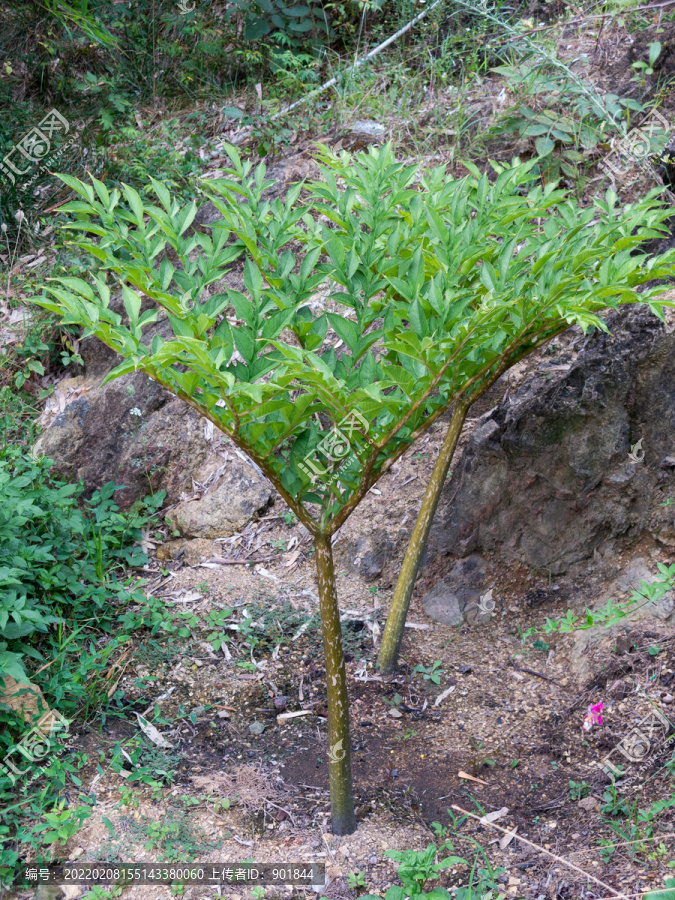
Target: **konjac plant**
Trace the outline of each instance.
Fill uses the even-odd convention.
[[[269,185],[263,164],[255,170],[230,147],[227,177],[202,184],[223,217],[207,233],[189,231],[198,209],[194,203],[182,207],[158,181],[151,181],[157,203],[145,201],[131,187],[110,191],[100,182],[60,177],[81,198],[60,208],[77,217],[66,226],[83,232],[76,244],[94,257],[89,278],[51,278],[36,302],[111,346],[123,359],[106,380],[140,369],[206,417],[258,465],[313,537],[326,669],[332,829],[339,835],[355,830],[351,769],[348,698],[332,549],[333,535],[392,464],[451,407],[454,411],[439,461],[451,458],[468,408],[512,365],[571,325],[604,327],[596,311],[625,302],[646,302],[661,315],[658,289],[636,290],[648,280],[670,274],[671,255],[649,260],[633,252],[640,241],[657,234],[668,213],[653,195],[628,210],[618,210],[611,195],[591,209],[581,209],[561,191],[533,184],[530,163],[497,168],[495,182],[475,171],[456,181],[441,166],[423,175],[417,166],[398,163],[389,146],[351,157],[317,149],[323,181],[290,187],[284,201],[262,199]],[[404,565],[408,598],[442,479],[437,465]],[[384,637],[382,663],[395,658],[406,614],[398,591]],[[243,291],[229,287],[226,276],[243,261]],[[172,335],[164,340],[154,325],[161,316]]]

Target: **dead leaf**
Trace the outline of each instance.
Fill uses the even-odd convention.
[[[518,825],[516,825],[499,840],[500,849],[504,850],[509,844],[513,839],[518,829]]]
[[[185,590],[169,594],[169,597],[177,602],[184,603],[194,602],[195,601],[203,598],[203,594],[197,591],[189,591]]]
[[[283,567],[292,567],[297,561],[300,555],[301,551],[298,549],[293,552],[287,560],[283,563]]]
[[[314,715],[314,712],[311,710],[302,710],[293,712],[284,713],[277,716],[277,723],[282,724],[291,719],[309,715]]]
[[[164,738],[156,728],[139,714],[136,713],[139,725],[144,734],[155,744],[160,747],[167,749],[173,749],[173,745]]]
[[[436,699],[434,703],[434,707],[438,707],[443,700],[447,698],[450,694],[456,690],[456,685],[453,685],[439,695]]]
[[[28,680],[24,683],[20,683],[10,676],[4,675],[4,688],[0,686],[0,703],[8,706],[12,711],[22,715],[26,723],[39,716],[51,711],[39,687]]]
[[[504,816],[508,814],[509,810],[506,806],[500,809],[487,814],[480,819],[480,824],[486,825],[496,821]]]

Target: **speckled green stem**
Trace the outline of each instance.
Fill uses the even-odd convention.
[[[328,755],[332,826],[333,833],[339,835],[352,834],[356,828],[353,797],[349,725],[349,709],[344,656],[330,535],[315,535],[314,543],[315,547],[326,675],[328,711]]]
[[[396,666],[408,611],[419,566],[436,510],[440,499],[441,493],[470,404],[467,400],[459,400],[456,406],[423,500],[401,568],[384,630],[378,658],[379,669],[384,674],[390,674]]]

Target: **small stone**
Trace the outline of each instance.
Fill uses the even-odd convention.
[[[391,774],[392,778],[394,778],[398,777],[398,770],[394,768],[394,769],[391,770]]]
[[[274,704],[275,708],[281,710],[285,709],[288,703],[288,698],[285,696],[279,696],[274,698]]]
[[[362,134],[367,134],[371,136],[379,136],[385,133],[386,129],[384,125],[370,120],[361,120],[353,123],[350,131]]]
[[[401,711],[395,708],[391,708],[389,711],[389,715],[394,718],[401,718],[403,714],[402,715]]]
[[[78,859],[83,856],[85,850],[81,847],[76,847],[70,855],[70,859],[74,860]]]
[[[377,857],[375,856],[371,856],[369,859],[369,864],[372,865],[376,865],[377,863]]]
[[[266,727],[264,723],[255,721],[249,725],[249,732],[253,735],[259,736],[264,732]]]
[[[589,796],[580,800],[578,804],[579,808],[589,812],[596,810],[599,805],[599,803],[597,799],[591,796]]]
[[[664,697],[663,696],[662,702],[666,704],[671,704],[673,701],[673,695],[669,693]]]

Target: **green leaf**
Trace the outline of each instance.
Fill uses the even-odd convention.
[[[649,65],[652,69],[659,56],[661,52],[662,47],[661,42],[657,41],[649,44]]]
[[[428,333],[428,325],[427,320],[421,305],[418,299],[415,299],[409,308],[409,320],[414,329],[416,334],[421,338],[426,337]]]
[[[539,157],[545,156],[551,153],[555,146],[555,142],[551,139],[547,137],[540,137],[535,142],[536,151]]]
[[[355,324],[350,320],[333,313],[328,313],[327,316],[332,328],[338,336],[347,346],[352,353],[356,352],[359,336]]]
[[[143,227],[143,204],[139,195],[135,189],[127,185],[123,185],[124,194],[134,214],[136,221],[139,227]]]
[[[260,18],[247,21],[245,29],[245,40],[252,41],[258,40],[270,32],[271,28],[270,24],[265,20]]]
[[[140,297],[136,292],[131,290],[128,286],[124,285],[122,288],[124,304],[126,310],[132,323],[135,323],[138,319],[141,307],[141,301]]]

